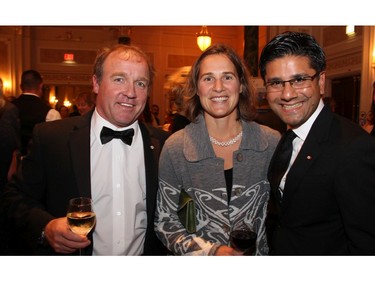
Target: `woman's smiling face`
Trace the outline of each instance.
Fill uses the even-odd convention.
[[[210,55],[203,59],[201,64],[198,85],[198,96],[199,94],[201,104],[205,112],[215,118],[222,118],[233,114],[237,116],[236,110],[239,100],[239,95],[241,91],[241,85],[234,64],[224,55],[217,54],[213,55]]]

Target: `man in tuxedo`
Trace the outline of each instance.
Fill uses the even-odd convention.
[[[332,112],[328,107],[323,105],[322,97],[324,93],[326,74],[326,61],[324,52],[312,36],[304,33],[286,32],[275,37],[263,49],[260,59],[260,72],[265,84],[270,107],[297,136],[293,141],[293,150],[288,170],[284,173],[280,182],[274,181],[276,167],[277,147],[269,168],[269,177],[274,201],[276,214],[270,213],[269,218],[276,218],[270,239],[270,254],[279,255],[375,255],[375,223],[370,222],[375,213],[375,140],[358,125]]]
[[[105,48],[99,52],[95,61],[92,82],[94,91],[97,95],[97,103],[94,110],[83,116],[73,117],[58,121],[43,123],[35,126],[30,153],[22,161],[21,177],[7,186],[3,200],[3,208],[16,232],[20,233],[36,254],[77,254],[77,249],[82,248],[85,255],[162,255],[166,253],[166,249],[157,238],[153,230],[158,178],[158,159],[161,148],[169,134],[158,129],[139,122],[138,118],[144,109],[151,89],[154,75],[154,69],[145,53],[136,47],[123,45],[116,45],[111,48]],[[76,234],[69,230],[66,217],[67,206],[69,199],[80,196],[92,198],[97,220],[95,228],[87,238]]]

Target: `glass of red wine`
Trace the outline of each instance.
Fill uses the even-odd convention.
[[[248,225],[244,223],[240,224],[238,224],[233,227],[230,234],[230,246],[236,250],[243,253],[243,255],[251,256],[256,254],[256,247],[257,233]]]

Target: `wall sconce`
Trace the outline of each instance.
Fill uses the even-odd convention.
[[[353,25],[347,25],[346,28],[346,35],[351,36],[353,36],[355,33],[355,26]]]
[[[4,96],[9,96],[10,94],[11,86],[9,82],[5,80],[3,80],[3,92]]]
[[[54,108],[58,102],[58,99],[54,96],[50,96],[49,101],[50,105],[51,104]]]
[[[69,100],[65,99],[63,103],[63,105],[67,107],[71,107],[72,104],[71,103]]]
[[[375,68],[375,50],[374,48],[372,55],[372,67]]]
[[[202,28],[200,32],[196,34],[197,36],[197,43],[199,48],[203,51],[208,48],[211,44],[211,34],[208,33],[207,26],[202,26]]]

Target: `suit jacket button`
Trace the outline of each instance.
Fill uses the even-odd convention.
[[[238,153],[236,157],[237,161],[242,162],[243,161],[243,157],[242,153],[239,153],[239,155]]]
[[[223,223],[222,228],[224,231],[224,232],[229,233],[230,231],[230,227],[228,225],[224,224]]]
[[[235,192],[235,195],[239,196],[243,193],[242,192],[241,188],[236,188],[234,192]]]

